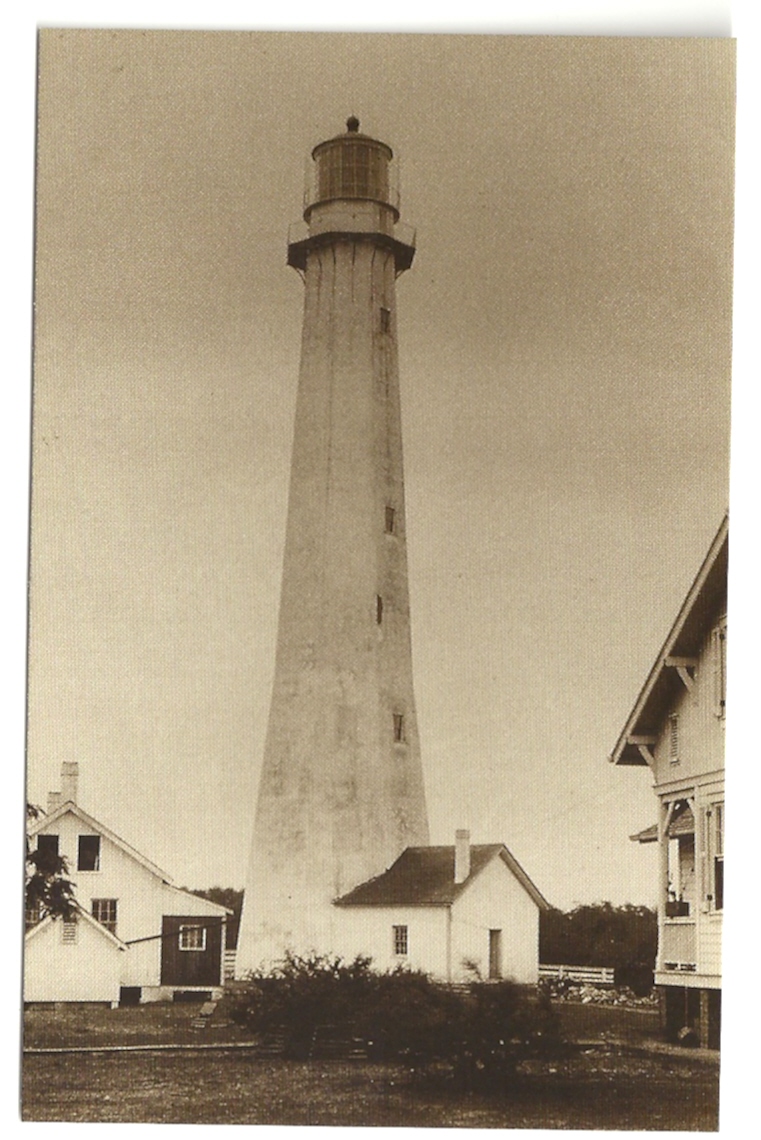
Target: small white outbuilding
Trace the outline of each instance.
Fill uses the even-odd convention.
[[[457,831],[455,846],[408,847],[384,873],[367,881],[334,902],[342,912],[340,924],[342,952],[351,957],[361,954],[371,957],[376,969],[391,969],[400,965],[425,971],[440,981],[463,982],[479,977],[492,980],[508,978],[520,984],[533,985],[538,981],[539,935],[539,913],[550,906],[505,845],[500,843],[471,845],[468,831]]]

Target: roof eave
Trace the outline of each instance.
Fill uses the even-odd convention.
[[[728,514],[725,514],[718,530],[662,647],[641,689],[633,708],[609,758],[611,763],[622,766],[648,766],[649,762],[631,738],[649,733],[653,706],[658,705],[667,700],[671,688],[676,685],[674,678],[674,670],[666,665],[666,659],[672,655],[679,638],[693,613],[708,594],[716,589],[717,584],[714,580],[717,571],[721,571],[722,581],[726,583],[726,567],[721,565],[725,559],[728,540]]]

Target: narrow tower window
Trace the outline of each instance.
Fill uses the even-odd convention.
[[[394,742],[398,743],[402,743],[405,741],[404,730],[404,716],[400,713],[393,713],[393,732]]]
[[[383,618],[383,600],[380,595],[376,595],[376,621],[379,626],[382,622]]]
[[[395,511],[394,507],[386,505],[385,510],[385,531],[388,535],[394,533],[395,529]]]
[[[388,333],[390,330],[391,310],[385,307],[381,307],[380,312],[380,326],[381,332]]]

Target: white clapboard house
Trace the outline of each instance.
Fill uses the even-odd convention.
[[[721,944],[724,897],[724,743],[726,690],[728,520],[726,516],[628,716],[610,758],[614,764],[650,767],[658,803],[658,823],[638,833],[631,839],[659,844],[658,928],[659,932],[655,982],[661,989],[666,1021],[671,1030],[693,1029],[704,1046],[718,1046],[722,987]]]
[[[227,909],[176,887],[166,873],[77,804],[78,764],[67,762],[62,765],[62,792],[50,794],[48,809],[28,829],[31,849],[44,846],[67,859],[70,879],[75,883],[77,910],[75,921],[27,915],[24,961],[24,1001],[29,1002],[100,1002],[130,1004],[159,1000],[221,996]]]

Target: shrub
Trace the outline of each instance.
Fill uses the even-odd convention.
[[[283,1030],[289,1057],[308,1057],[316,1028],[329,1025],[338,1035],[363,1039],[372,1058],[404,1061],[414,1073],[422,1074],[441,1068],[464,1087],[500,1087],[513,1074],[520,1060],[549,1052],[559,1044],[557,1022],[548,1002],[527,994],[511,982],[489,983],[476,981],[461,989],[439,984],[422,972],[399,969],[384,973],[372,971],[370,958],[357,957],[352,963],[324,956],[301,958],[289,955],[274,972],[253,974],[231,1015],[258,1034]]]

